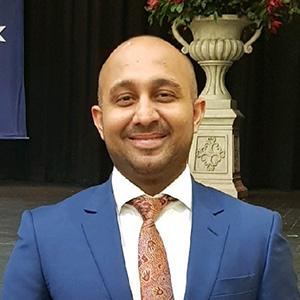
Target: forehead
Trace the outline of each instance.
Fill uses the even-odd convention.
[[[130,41],[115,50],[104,65],[100,73],[99,81],[102,91],[110,88],[115,82],[119,82],[123,80],[129,80],[139,82],[148,81],[159,78],[167,78],[183,85],[189,84],[191,77],[189,73],[191,72],[190,67],[183,56],[179,51],[168,44],[154,41],[149,41],[141,43],[135,43]]]

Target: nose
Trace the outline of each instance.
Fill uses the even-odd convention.
[[[137,103],[133,118],[132,120],[135,125],[140,125],[147,126],[154,122],[158,121],[160,117],[159,113],[155,104],[151,99],[150,97],[146,96],[145,97],[141,97],[138,103]]]

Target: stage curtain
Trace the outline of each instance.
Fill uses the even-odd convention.
[[[0,179],[80,184],[85,186],[102,182],[109,176],[112,166],[104,145],[92,123],[90,108],[96,102],[97,86],[97,76],[101,65],[115,46],[128,37],[143,34],[153,34],[167,39],[179,48],[179,46],[167,32],[169,28],[149,27],[144,9],[145,2],[133,0],[116,0],[112,1],[94,0],[83,1],[79,0],[25,0],[25,84],[27,107],[27,125],[30,141],[0,141]],[[261,188],[295,189],[300,187],[299,168],[300,132],[300,19],[296,17],[295,22],[285,27],[274,37],[269,38],[265,37],[255,43],[253,53],[244,57],[232,67],[228,75],[228,87],[246,118],[242,121],[241,136],[241,163],[243,180],[250,189]],[[204,84],[204,74],[195,63],[200,90]]]

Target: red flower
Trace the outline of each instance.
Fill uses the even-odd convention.
[[[281,21],[277,20],[273,20],[272,22],[271,20],[270,27],[270,31],[274,34],[276,34],[279,28],[281,27],[282,23]]]
[[[270,13],[271,14],[275,9],[285,7],[285,4],[281,1],[283,0],[268,0],[267,5],[267,9],[268,13]]]
[[[156,8],[159,4],[159,0],[147,0],[147,9],[151,10],[155,10]]]
[[[270,16],[269,28],[271,32],[271,33],[276,34],[279,28],[281,27],[282,23],[278,18],[279,15],[277,10],[280,9],[285,8],[287,7],[285,3],[282,2],[282,0],[268,0],[267,5],[267,11]]]

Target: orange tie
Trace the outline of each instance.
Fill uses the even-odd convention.
[[[166,251],[159,233],[155,225],[155,222],[160,212],[169,202],[175,199],[165,194],[162,198],[153,198],[142,196],[128,202],[130,204],[134,206],[139,212],[143,218],[143,222],[139,236],[138,255],[138,264],[141,287],[141,300],[174,300],[171,282],[171,278],[168,264]]]

